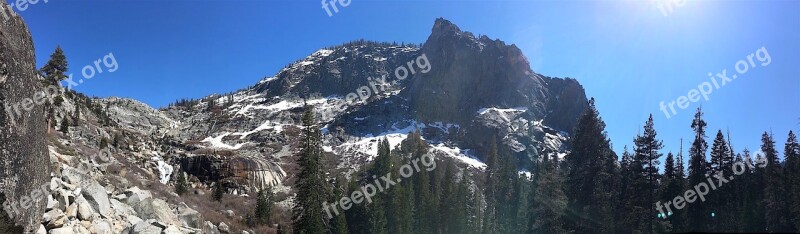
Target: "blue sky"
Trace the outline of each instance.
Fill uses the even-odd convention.
[[[624,144],[629,146],[650,113],[654,113],[656,128],[668,151],[678,152],[679,140],[684,137],[684,153],[692,136],[690,122],[695,109],[702,105],[709,125],[708,142],[712,141],[717,129],[730,129],[735,149],[758,149],[762,132],[772,130],[781,153],[788,131],[800,129],[800,80],[797,69],[800,65],[800,1],[688,1],[682,6],[673,5],[672,11],[661,12],[656,1],[397,1],[351,0],[350,5],[329,16],[318,1],[131,1],[42,0],[21,12],[32,32],[39,66],[45,63],[57,44],[61,45],[68,57],[71,71],[79,75],[81,68],[112,52],[120,67],[116,72],[100,74],[75,88],[90,95],[130,97],[160,107],[183,97],[199,98],[214,93],[233,91],[253,84],[262,78],[273,75],[284,66],[321,48],[357,39],[421,43],[426,40],[435,18],[443,17],[452,21],[463,29],[518,45],[528,58],[534,71],[549,76],[577,78],[585,88],[588,96],[595,97],[615,149],[620,153]],[[755,66],[709,95],[709,99],[690,103],[686,109],[676,109],[677,115],[667,118],[658,103],[674,101],[709,79],[708,72],[734,74],[736,63],[763,47],[772,61],[765,67],[754,57]]]

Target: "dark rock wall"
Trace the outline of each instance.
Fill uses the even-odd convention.
[[[0,14],[0,193],[7,203],[16,202],[16,209],[9,209],[10,213],[3,212],[17,225],[24,227],[26,233],[39,227],[40,220],[46,204],[46,195],[42,195],[35,191],[48,181],[50,173],[47,142],[45,114],[43,105],[35,105],[28,112],[21,107],[19,112],[11,111],[8,107],[21,103],[26,99],[34,99],[34,92],[43,90],[42,85],[37,77],[33,41],[27,26],[19,16],[11,16],[7,19]],[[30,198],[32,194],[35,197],[28,208],[21,207],[20,202],[25,197]],[[10,14],[8,4],[4,0],[0,5],[6,14]]]

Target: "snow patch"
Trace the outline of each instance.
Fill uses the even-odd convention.
[[[233,133],[229,135],[236,136],[240,136],[240,139],[244,139],[248,136],[255,133],[265,130],[272,130],[278,133],[282,132],[283,130],[283,126],[286,124],[276,124],[271,121],[268,120],[255,129],[247,132],[237,133]]]
[[[353,142],[347,142],[335,147],[335,152],[340,155],[345,152],[351,152],[355,151],[370,156],[369,160],[378,155],[378,144],[382,138],[386,138],[389,142],[390,148],[393,149],[400,145],[400,143],[408,137],[408,133],[418,128],[423,128],[426,124],[419,124],[413,121],[407,126],[402,128],[398,128],[397,123],[393,124],[392,129],[378,134],[369,134],[360,138],[360,140]]]
[[[246,144],[248,143],[240,143],[233,146],[227,144],[222,141],[223,138],[228,136],[232,134],[227,132],[223,134],[216,137],[209,137],[205,138],[202,142],[210,144],[212,148],[218,148],[231,150],[235,150],[240,148]]]
[[[272,77],[270,77],[262,80],[257,83],[260,84],[261,84],[273,81],[278,79],[278,77],[274,76]]]
[[[518,107],[514,108],[509,108],[505,109],[497,108],[481,108],[478,112],[477,111],[478,115],[483,115],[490,112],[498,112],[503,114],[511,112],[511,113],[518,112],[525,112],[528,110],[527,107]]]
[[[326,57],[330,55],[334,52],[333,50],[323,49],[317,51],[312,55],[322,57]]]
[[[457,147],[453,146],[453,147],[441,143],[439,144],[430,146],[434,150],[445,153],[448,156],[456,159],[469,166],[479,169],[484,169],[488,166],[475,157],[469,154],[469,150],[463,150]]]

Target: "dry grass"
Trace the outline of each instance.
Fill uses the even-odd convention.
[[[243,230],[252,231],[256,231],[253,233],[276,233],[275,229],[266,225],[257,225],[249,228],[246,223],[247,216],[254,213],[255,202],[255,195],[251,194],[247,197],[237,196],[226,193],[220,201],[214,201],[212,197],[212,192],[204,189],[191,189],[190,192],[180,197],[172,197],[168,202],[175,203],[185,202],[190,207],[200,212],[205,220],[210,221],[216,225],[222,222],[226,223],[231,229],[232,233],[238,233]],[[279,218],[274,220],[283,220],[282,214],[287,214],[288,212],[277,211],[272,215]],[[226,210],[234,211],[234,217],[229,217],[222,212]],[[205,193],[202,195],[194,194],[194,190],[199,190]]]

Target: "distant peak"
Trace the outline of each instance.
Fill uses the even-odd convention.
[[[445,33],[449,32],[454,33],[461,33],[462,31],[454,24],[448,20],[443,18],[437,18],[435,22],[434,26],[432,30],[432,33]]]

